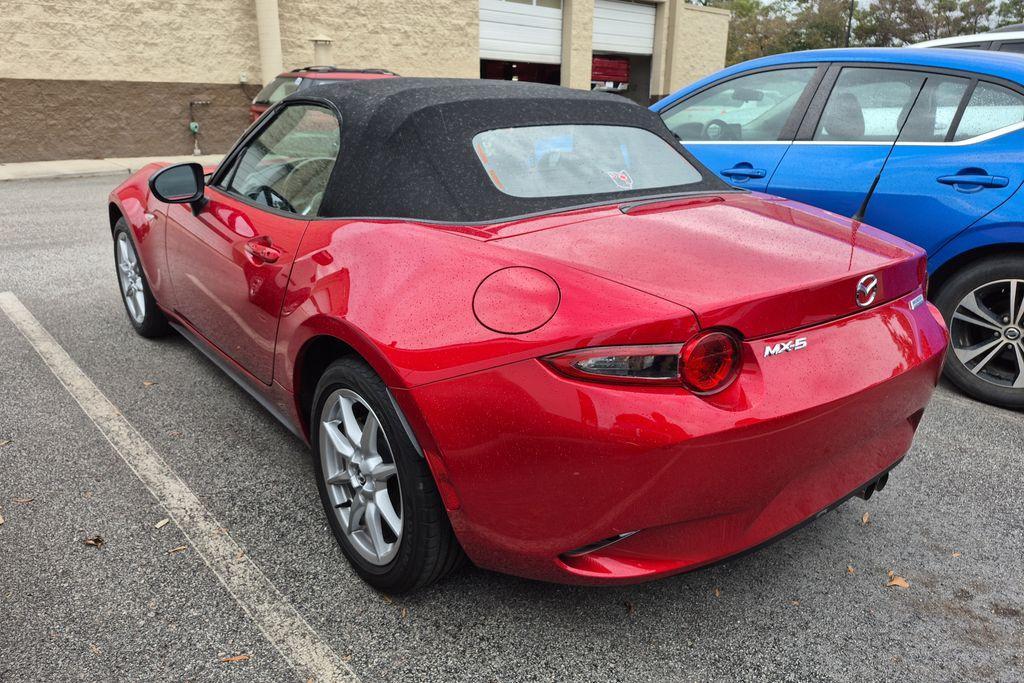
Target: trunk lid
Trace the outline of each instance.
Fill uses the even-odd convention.
[[[791,201],[763,195],[745,193],[683,198],[575,214],[570,221],[553,227],[550,220],[518,222],[495,231],[491,240],[509,248],[534,253],[690,308],[697,316],[702,327],[731,327],[751,339],[809,326],[871,308],[914,291],[922,283],[924,252],[911,244],[860,223]],[[877,294],[868,305],[857,304],[857,284],[869,274],[877,278]]]

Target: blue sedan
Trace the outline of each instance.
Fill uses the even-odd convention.
[[[733,185],[798,200],[879,227],[923,247],[929,253],[930,295],[949,323],[952,347],[946,365],[946,376],[970,396],[998,405],[1024,409],[1024,193],[1018,190],[1024,181],[1024,58],[1018,55],[965,50],[864,49],[806,51],[763,58],[730,67],[668,96],[652,107],[681,141],[702,162]]]

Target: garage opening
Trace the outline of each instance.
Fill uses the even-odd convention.
[[[651,100],[650,85],[656,14],[656,8],[653,4],[623,0],[596,0],[594,11],[592,88],[621,94],[643,105],[649,104]]]
[[[562,38],[562,0],[480,0],[480,36],[481,78],[490,79],[515,80],[556,84],[560,82],[560,73]]]

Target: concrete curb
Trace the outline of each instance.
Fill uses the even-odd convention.
[[[174,163],[194,161],[205,166],[218,164],[224,156],[220,154],[195,156],[191,155],[154,157],[113,158],[97,159],[80,159],[0,164],[0,181],[60,178],[69,178],[112,175],[128,176],[149,163],[160,161]]]

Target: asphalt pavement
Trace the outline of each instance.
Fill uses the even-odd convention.
[[[324,647],[361,681],[1023,681],[1024,662],[1024,415],[976,403],[941,386],[922,421],[914,447],[881,493],[866,502],[856,498],[770,547],[707,570],[629,588],[597,589],[542,584],[470,568],[414,596],[389,597],[372,591],[352,573],[325,525],[308,449],[179,336],[151,342],[133,334],[118,297],[105,197],[119,177],[0,182],[0,292],[11,292],[202,506],[267,582],[272,602],[297,614]],[[172,514],[8,316],[0,315],[0,681],[288,681],[308,678],[251,601],[207,555],[186,524],[160,523]],[[534,503],[558,515],[558,501],[537,499]],[[889,586],[890,572],[910,587]]]

